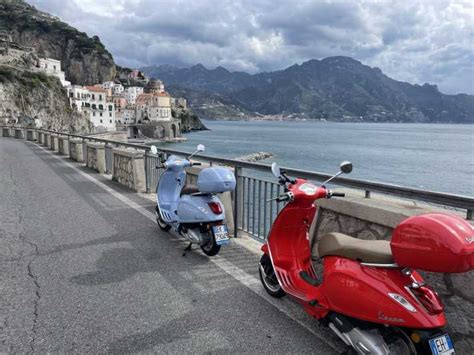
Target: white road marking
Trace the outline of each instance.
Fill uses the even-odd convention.
[[[311,321],[307,315],[302,310],[301,306],[295,307],[295,304],[287,299],[280,300],[273,298],[266,293],[260,283],[259,279],[249,274],[232,263],[229,262],[219,255],[210,258],[208,259],[226,273],[241,283],[254,293],[266,301],[304,328],[314,335],[323,342],[337,352],[339,348],[323,334],[318,332],[314,329],[315,321]],[[82,171],[72,164],[66,161],[64,157],[53,154],[53,151],[48,151],[43,147],[36,145],[56,159],[59,160],[85,178],[101,188],[125,204],[156,224],[155,214],[128,198],[122,195],[94,177]],[[256,269],[259,266],[255,265]]]

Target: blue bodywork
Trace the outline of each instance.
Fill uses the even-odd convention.
[[[214,192],[205,192],[189,195],[184,195],[180,197],[181,190],[186,184],[186,175],[185,168],[191,165],[190,161],[186,159],[181,159],[172,155],[165,162],[165,171],[162,175],[158,183],[156,193],[157,202],[163,220],[170,224],[177,226],[182,223],[189,223],[212,222],[224,220],[225,214],[222,203],[217,196],[213,195]],[[222,208],[222,214],[214,214],[207,203],[216,202],[220,204]],[[219,169],[217,168],[205,168],[202,172],[211,169]],[[216,174],[205,173],[211,176],[215,176]],[[229,174],[233,177],[233,175],[226,169]],[[206,179],[202,179],[200,180],[206,182]],[[201,176],[199,173],[198,181]],[[214,191],[218,193],[223,191]],[[235,186],[235,178],[234,180],[234,188]]]

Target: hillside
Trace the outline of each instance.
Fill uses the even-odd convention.
[[[331,57],[320,60],[310,60],[300,65],[296,64],[283,70],[261,73],[252,75],[240,72],[231,72],[221,67],[210,70],[199,64],[189,68],[179,68],[167,65],[140,68],[149,76],[159,78],[183,91],[187,91],[193,109],[208,118],[248,118],[262,115],[289,118],[325,119],[339,121],[410,122],[474,123],[474,96],[465,94],[449,95],[441,93],[435,85],[424,84],[420,86],[394,80],[382,73],[380,69],[367,66],[358,61],[348,57]]]
[[[115,66],[112,56],[105,48],[97,36],[90,38],[85,33],[81,32],[56,18],[33,7],[23,1],[17,0],[0,0],[0,31],[5,30],[11,35],[13,41],[25,46],[35,48],[38,55],[42,57],[48,57],[60,60],[67,79],[74,84],[89,85],[114,79],[115,73]]]
[[[4,65],[0,65],[0,121],[4,123],[3,118],[8,120],[12,117],[17,117],[20,123],[27,126],[35,124],[31,119],[39,119],[42,123],[42,128],[66,131],[73,133],[88,133],[90,129],[90,121],[86,118],[70,108],[68,99],[60,82],[56,77],[48,76],[39,72],[33,72],[23,68]]]

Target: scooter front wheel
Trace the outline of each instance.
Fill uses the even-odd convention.
[[[171,226],[169,225],[162,219],[158,205],[157,204],[155,208],[156,220],[158,225],[161,230],[166,231],[170,230]]]
[[[201,246],[202,251],[208,256],[213,256],[217,255],[220,250],[221,246],[217,244],[214,236],[212,232],[210,230],[209,233],[209,240],[206,244]]]
[[[265,289],[267,293],[276,298],[281,298],[286,295],[286,294],[280,285],[275,274],[274,269],[269,256],[265,254],[260,259],[259,269],[259,273],[262,284]]]

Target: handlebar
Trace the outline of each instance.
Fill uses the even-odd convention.
[[[273,201],[276,200],[277,202],[281,202],[290,201],[290,202],[294,200],[294,194],[291,192],[287,192],[283,194],[276,197],[277,198],[268,199],[267,202]]]
[[[339,192],[333,192],[333,191],[328,189],[327,192],[326,198],[328,198],[328,199],[332,197],[345,197],[345,193]]]

